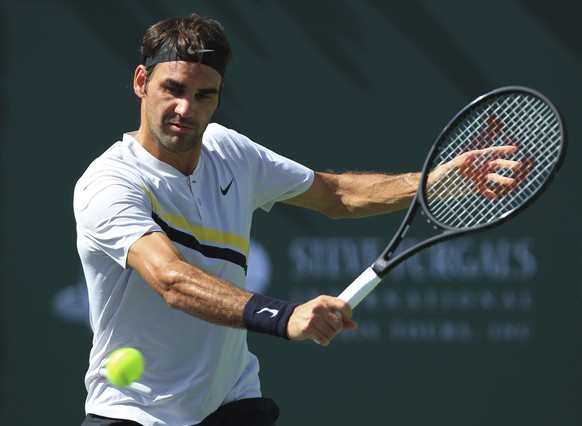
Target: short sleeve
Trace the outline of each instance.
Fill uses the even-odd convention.
[[[237,160],[232,162],[240,168],[234,172],[241,176],[247,176],[249,180],[250,195],[254,203],[254,207],[269,211],[276,202],[288,199],[305,192],[311,185],[314,179],[314,172],[309,168],[295,161],[285,157],[255,142],[243,135],[219,125],[213,124],[205,135],[214,145],[214,149],[221,151],[222,155],[229,156]]]
[[[75,217],[77,224],[77,241],[80,251],[100,252],[107,255],[120,265],[125,268],[129,249],[132,244],[148,232],[161,230],[152,217],[152,206],[145,187],[136,180],[129,179],[120,172],[112,169],[95,171],[90,168],[75,186],[73,203]]]

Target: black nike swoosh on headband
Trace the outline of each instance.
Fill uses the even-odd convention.
[[[174,242],[191,249],[197,251],[206,257],[210,258],[221,259],[233,263],[242,267],[246,276],[247,270],[247,260],[245,255],[234,250],[226,248],[213,246],[200,243],[193,235],[184,232],[171,227],[171,226],[162,220],[156,213],[152,213],[152,218],[162,229],[167,236]]]

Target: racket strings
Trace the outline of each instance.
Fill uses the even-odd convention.
[[[553,109],[541,99],[529,93],[511,93],[497,96],[471,108],[443,135],[437,153],[431,163],[430,170],[455,159],[462,154],[466,154],[466,163],[450,170],[433,185],[425,190],[425,198],[430,212],[437,221],[450,227],[467,228],[478,226],[504,217],[529,200],[544,184],[555,168],[561,147],[562,132],[559,118]],[[504,163],[491,162],[489,155],[473,155],[472,152],[495,146],[516,146],[518,151],[503,160],[509,160],[515,167],[504,167]],[[499,178],[512,178],[513,184],[500,185]],[[498,176],[492,181],[491,174]]]

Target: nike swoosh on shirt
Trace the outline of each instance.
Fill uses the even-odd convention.
[[[279,310],[276,309],[264,308],[257,312],[257,314],[259,314],[265,312],[267,312],[271,314],[271,318],[272,318],[278,315],[279,311]]]
[[[224,188],[221,185],[220,190],[223,196],[225,196],[228,192],[234,180],[234,178],[232,178],[228,185]]]

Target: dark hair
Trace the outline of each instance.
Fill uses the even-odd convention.
[[[230,61],[232,54],[231,48],[223,27],[218,21],[196,14],[192,14],[188,16],[165,19],[149,27],[144,34],[141,47],[141,64],[145,65],[148,58],[154,56],[163,48],[171,48],[181,58],[187,61],[199,61],[200,55],[194,52],[203,50],[210,42],[214,49],[218,49],[225,58],[226,65]],[[148,80],[155,65],[148,68],[147,76]]]

